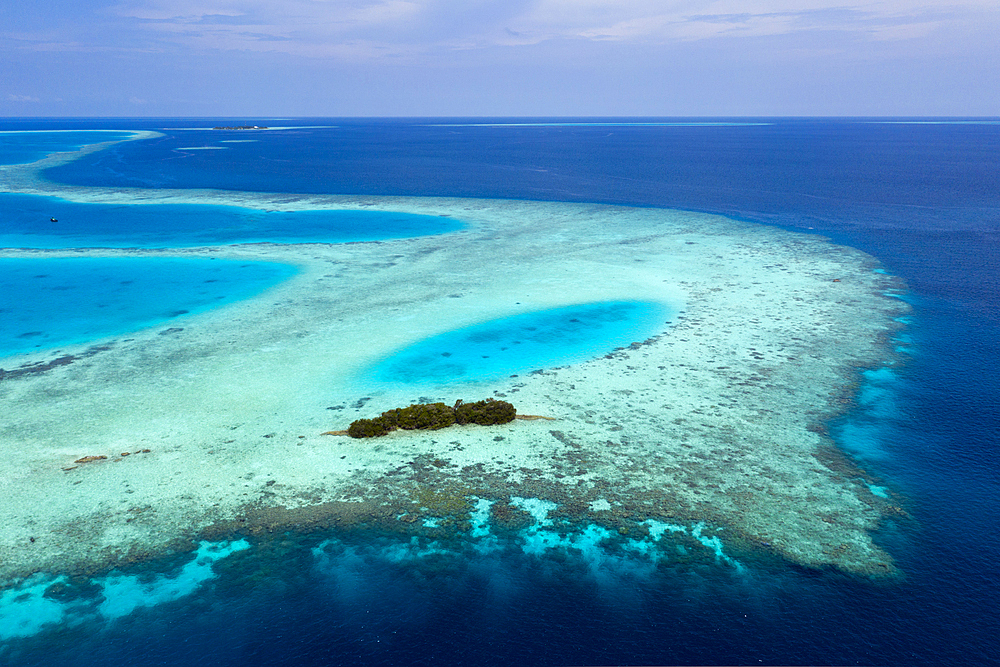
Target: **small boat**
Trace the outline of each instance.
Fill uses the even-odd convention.
[[[50,222],[58,222],[58,220],[56,218],[52,217],[50,217]]]

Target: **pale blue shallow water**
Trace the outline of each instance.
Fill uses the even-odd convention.
[[[54,348],[127,333],[145,327],[168,323],[180,327],[184,317],[251,297],[297,273],[297,267],[279,263],[198,258],[75,258],[0,258],[0,356]]]
[[[675,314],[663,303],[614,301],[581,304],[532,312],[485,322],[433,336],[387,357],[366,372],[366,376],[379,382],[414,385],[498,379],[510,375],[583,361],[644,340],[662,331]]]
[[[315,120],[295,120],[294,125],[327,127],[256,135],[257,142],[222,151],[176,151],[213,138],[193,130],[120,146],[48,172],[50,177],[76,185],[214,188],[295,192],[491,197],[600,202],[701,210],[828,236],[874,255],[910,286],[905,298],[915,307],[906,332],[896,340],[905,363],[864,376],[857,405],[829,428],[840,446],[871,474],[875,488],[903,506],[910,516],[888,521],[875,538],[896,560],[906,579],[884,586],[827,571],[804,570],[758,553],[731,553],[746,567],[742,573],[708,559],[674,557],[650,571],[623,551],[621,538],[608,541],[618,558],[601,559],[590,550],[561,547],[530,556],[518,535],[501,535],[496,549],[478,549],[475,539],[446,544],[424,537],[413,543],[371,529],[346,536],[335,530],[248,538],[249,547],[216,562],[195,592],[112,620],[99,614],[105,599],[100,581],[65,603],[76,606],[78,623],[58,622],[39,635],[0,641],[0,663],[13,666],[240,665],[474,665],[719,664],[982,665],[996,662],[1000,632],[996,509],[1000,504],[1000,268],[1000,129],[994,120],[872,122],[868,119],[747,119],[741,124],[589,125],[595,119],[527,119],[517,127],[509,119]],[[37,120],[5,121],[8,129],[108,127],[133,129],[234,124],[234,120]],[[137,566],[151,586],[138,594],[157,601],[171,577],[183,577],[195,555]],[[237,120],[275,126],[266,118]],[[568,532],[586,527],[556,525]]]
[[[381,240],[447,233],[463,229],[464,223],[447,217],[383,211],[343,210],[265,211],[236,206],[197,204],[133,204],[75,203],[56,197],[19,194],[0,194],[0,246],[39,248],[98,247],[119,248],[167,248],[267,242],[278,243],[337,243]]]

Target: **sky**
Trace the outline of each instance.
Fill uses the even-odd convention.
[[[408,0],[1,0],[0,5],[0,116],[326,116],[1000,116],[1000,2],[993,0]]]

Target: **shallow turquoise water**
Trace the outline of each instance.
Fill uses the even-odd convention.
[[[675,313],[659,302],[610,301],[581,304],[537,311],[489,321],[437,335],[395,353],[379,362],[367,373],[378,382],[412,384],[491,380],[514,374],[583,361],[606,354],[617,348],[640,342],[663,331]]]
[[[39,160],[52,153],[76,150],[85,145],[123,139],[131,136],[131,132],[99,131],[0,131],[0,165],[24,164]]]
[[[184,316],[253,296],[295,274],[297,267],[279,263],[195,258],[0,258],[0,356],[15,354],[83,342],[168,322],[179,324]]]
[[[353,210],[270,212],[236,206],[197,204],[119,204],[77,203],[54,197],[19,194],[0,194],[0,246],[40,248],[97,247],[188,247],[261,242],[284,243],[336,243],[392,239],[445,233],[462,229],[465,224],[447,217],[394,212]]]

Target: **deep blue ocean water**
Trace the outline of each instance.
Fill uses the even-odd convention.
[[[85,145],[121,139],[131,135],[127,132],[75,130],[71,131],[61,130],[49,131],[39,130],[0,131],[0,165],[23,164],[38,160],[56,152],[74,151]]]
[[[902,501],[914,519],[888,525],[877,538],[907,575],[902,582],[881,586],[831,572],[808,571],[742,554],[745,572],[710,565],[643,569],[626,561],[593,563],[580,555],[548,560],[509,550],[484,554],[472,550],[411,561],[389,558],[391,536],[341,535],[325,561],[311,551],[330,535],[291,536],[283,546],[261,545],[218,563],[218,578],[177,602],[145,608],[114,622],[93,621],[11,644],[0,660],[12,665],[466,664],[756,664],[979,665],[997,662],[1000,630],[996,507],[1000,504],[1000,345],[1000,124],[888,122],[864,119],[775,119],[763,125],[568,125],[468,126],[469,120],[392,120],[146,119],[129,121],[8,119],[0,129],[154,129],[251,123],[301,128],[228,138],[257,139],[221,150],[181,150],[221,139],[200,130],[166,130],[164,138],[123,144],[47,173],[52,180],[83,185],[408,195],[446,195],[602,202],[700,210],[832,237],[878,257],[889,271],[907,280],[913,310],[900,343],[909,361],[891,374],[873,375],[854,410],[832,427],[842,446]]]

